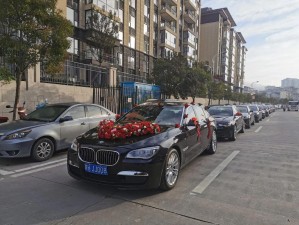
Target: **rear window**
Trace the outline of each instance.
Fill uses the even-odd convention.
[[[208,111],[211,115],[216,116],[233,116],[233,111],[231,107],[230,107],[215,106],[210,108],[209,109]]]
[[[258,111],[257,107],[255,106],[249,106],[250,110],[254,111]]]
[[[246,107],[239,107],[238,105],[237,109],[242,113],[248,113],[248,108]]]

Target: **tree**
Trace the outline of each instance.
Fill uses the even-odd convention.
[[[48,70],[57,71],[60,67],[61,62],[66,58],[66,51],[69,47],[70,43],[67,39],[72,33],[72,26],[70,22],[62,16],[61,12],[56,7],[57,0],[9,0],[0,0],[0,56],[3,60],[5,65],[8,64],[14,67],[14,71],[13,71],[16,81],[16,90],[13,115],[13,119],[16,120],[16,110],[20,96],[20,87],[22,74],[24,74],[29,68],[34,66],[39,62],[43,62]]]
[[[168,59],[160,58],[155,61],[153,71],[151,75],[148,80],[149,83],[153,83],[160,86],[162,91],[163,91],[166,96],[169,97],[173,95],[176,98],[180,97],[179,96],[179,87],[184,80],[189,69],[188,67],[188,63],[187,59],[183,56],[179,54],[172,57],[174,58]]]
[[[90,47],[90,51],[95,58],[99,62],[100,66],[103,61],[104,53],[111,53],[117,41],[118,40],[116,36],[118,33],[118,25],[115,20],[115,16],[111,12],[107,15],[104,13],[102,13],[93,7],[86,21],[88,30],[87,28],[86,42]]]
[[[14,79],[14,77],[12,73],[10,72],[8,68],[2,65],[0,67],[0,82],[3,84],[9,83],[10,81]]]
[[[179,86],[179,93],[182,98],[191,97],[192,97],[194,103],[196,97],[206,97],[207,89],[207,84],[210,79],[210,75],[209,74],[205,69],[203,64],[201,63],[194,63],[193,67],[188,69],[185,77],[182,82]]]

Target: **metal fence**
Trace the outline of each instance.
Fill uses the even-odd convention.
[[[67,60],[64,65],[63,73],[57,74],[49,74],[45,72],[43,65],[41,65],[41,76],[40,78],[41,82],[50,83],[69,85],[84,86],[89,87],[93,87],[93,85],[98,85],[107,86],[108,84],[109,73],[108,69],[93,65],[89,64],[85,64]]]
[[[155,98],[160,99],[164,98],[164,95],[159,91],[152,91],[144,90],[140,88],[136,87],[125,87],[120,86],[116,87],[93,87],[93,103],[101,105],[118,114],[126,113],[136,105],[144,102],[149,99]]]

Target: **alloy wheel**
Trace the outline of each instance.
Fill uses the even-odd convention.
[[[37,150],[36,152],[37,156],[41,158],[41,159],[46,158],[49,156],[52,150],[52,149],[51,145],[47,142],[42,142],[37,146]]]
[[[165,173],[166,179],[166,180],[169,186],[173,186],[175,183],[178,177],[179,171],[179,157],[176,151],[173,152],[172,151],[168,158],[166,170],[166,175]]]

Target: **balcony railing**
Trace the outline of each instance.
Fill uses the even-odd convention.
[[[165,9],[169,11],[176,17],[177,15],[177,11],[168,5],[162,5],[161,9],[163,9],[161,10]]]
[[[171,29],[172,31],[176,32],[176,27],[174,26],[170,23],[165,21],[166,22],[162,22],[161,24],[161,28],[167,27]]]

